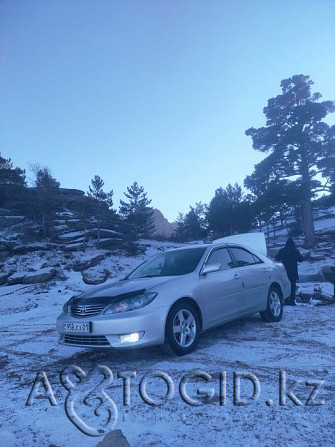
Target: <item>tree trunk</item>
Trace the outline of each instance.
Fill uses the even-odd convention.
[[[311,181],[309,169],[305,150],[303,145],[300,152],[301,154],[301,163],[302,185],[303,196],[302,205],[303,230],[305,238],[305,248],[313,248],[315,244],[315,234],[313,218],[312,212],[311,189]]]
[[[270,237],[270,223],[268,219],[266,223],[266,228],[267,240],[269,243]]]
[[[315,234],[313,218],[312,211],[312,206],[311,199],[307,198],[306,197],[303,201],[302,205],[303,225],[303,230],[305,238],[305,248],[313,248],[315,245]]]

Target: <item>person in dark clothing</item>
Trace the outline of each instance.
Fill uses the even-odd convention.
[[[299,251],[296,247],[294,242],[292,238],[288,238],[285,247],[279,250],[278,254],[275,257],[276,261],[281,261],[285,266],[288,278],[291,284],[291,290],[290,297],[286,301],[288,305],[295,305],[295,299],[296,283],[299,278],[298,274],[298,270],[297,263],[303,261],[303,258]]]

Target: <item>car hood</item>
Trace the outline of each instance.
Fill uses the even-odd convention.
[[[109,301],[113,301],[112,297],[113,298],[118,299],[124,295],[131,295],[138,292],[143,293],[144,291],[152,289],[154,287],[173,280],[181,276],[166,276],[160,277],[143,278],[124,280],[112,283],[95,288],[93,288],[75,297],[75,301],[85,302],[86,301],[90,301],[93,299],[108,299]]]
[[[233,235],[214,240],[212,244],[223,243],[236,243],[250,248],[258,252],[264,256],[267,256],[267,251],[265,235],[263,232],[257,232],[253,233],[246,233]]]

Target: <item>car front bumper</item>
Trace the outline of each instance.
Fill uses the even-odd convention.
[[[115,348],[119,349],[126,348],[132,348],[163,344],[165,340],[165,323],[169,307],[153,308],[149,305],[141,309],[122,313],[115,315],[97,315],[93,317],[76,317],[70,314],[61,314],[58,318],[56,324],[56,328],[60,335],[59,342],[66,345],[85,347]],[[69,332],[65,330],[64,323],[90,323],[90,332]],[[130,334],[138,334],[138,341],[135,336],[133,341],[121,341],[120,336],[128,335]]]

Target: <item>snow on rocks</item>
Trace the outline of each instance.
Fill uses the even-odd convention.
[[[30,272],[17,272],[10,276],[7,281],[7,285],[26,284],[34,284],[42,282],[46,282],[54,277],[56,273],[56,269],[52,268],[43,268],[38,271]]]
[[[97,269],[93,267],[92,268],[82,271],[82,276],[83,280],[86,284],[93,285],[101,284],[105,282],[109,276],[109,271],[105,269]]]
[[[86,270],[97,265],[106,258],[106,256],[110,253],[105,253],[107,254],[100,254],[92,257],[92,255],[88,257],[82,257],[74,262],[72,268],[75,271],[81,271]]]
[[[23,280],[23,284],[31,284],[49,281],[51,279],[55,276],[56,272],[56,269],[52,268],[45,268],[36,272],[30,273],[25,276]]]
[[[18,284],[22,284],[23,282],[24,277],[28,274],[28,272],[24,272],[20,271],[22,272],[16,272],[9,277],[7,281],[7,283],[9,286]]]

